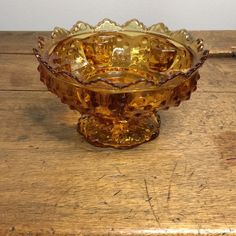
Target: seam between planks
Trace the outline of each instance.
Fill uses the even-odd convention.
[[[35,90],[31,89],[33,90],[27,89],[18,89],[20,90],[14,89],[0,89],[0,92],[50,92],[50,91],[42,89],[43,90],[37,89]],[[236,91],[212,91],[204,90],[202,91],[197,91],[197,93],[209,93],[224,94],[224,93],[227,94],[232,94],[236,93]]]

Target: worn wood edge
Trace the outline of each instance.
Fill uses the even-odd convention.
[[[41,236],[45,235],[66,236],[103,236],[107,235],[116,236],[126,235],[143,236],[152,236],[157,235],[157,236],[161,235],[170,236],[174,235],[177,236],[182,236],[186,235],[191,236],[199,235],[210,236],[221,236],[225,235],[236,236],[236,229],[190,229],[186,228],[182,229],[160,229],[138,230],[133,229],[129,230],[115,229],[111,228],[110,230],[95,230],[91,229],[83,230],[76,230],[64,232],[58,232],[54,230],[54,228],[36,230],[28,228],[27,230],[23,230],[21,227],[17,228],[17,226],[13,226],[8,229],[0,229],[0,235],[15,236],[20,235]]]
[[[233,57],[231,58],[236,57],[236,51],[229,51],[231,50],[227,51],[223,51],[225,50],[220,51],[216,51],[212,50],[212,52],[211,50],[208,57],[211,58],[215,58],[215,57],[219,58],[223,58],[228,57],[228,58]]]

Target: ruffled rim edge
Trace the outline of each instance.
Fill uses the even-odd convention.
[[[51,34],[50,38],[40,36],[38,39],[38,48],[40,49],[33,48],[34,54],[40,63],[44,65],[50,72],[56,75],[60,75],[69,77],[81,84],[85,86],[96,83],[100,81],[117,88],[121,89],[143,82],[151,83],[154,86],[159,86],[173,79],[178,76],[182,76],[187,78],[191,76],[195,71],[199,69],[205,61],[209,55],[209,51],[204,49],[203,39],[194,39],[190,33],[187,30],[183,29],[175,31],[170,31],[168,27],[162,23],[155,24],[149,27],[147,27],[141,22],[136,19],[129,20],[122,25],[120,25],[113,21],[109,19],[103,19],[94,27],[86,23],[79,21],[69,30],[63,29],[64,28],[55,27]],[[93,81],[88,82],[84,81],[70,73],[65,71],[57,71],[52,68],[47,61],[43,59],[42,52],[46,50],[51,46],[70,36],[87,33],[104,32],[111,32],[118,31],[120,32],[125,31],[133,31],[146,33],[150,33],[167,37],[191,49],[191,51],[195,53],[196,59],[195,63],[185,72],[179,71],[169,75],[167,73],[165,78],[160,80],[157,84],[153,81],[142,78],[130,83],[126,84],[121,87],[114,84],[108,80],[102,79],[101,78]]]

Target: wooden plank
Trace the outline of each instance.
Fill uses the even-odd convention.
[[[37,70],[38,63],[34,56],[30,55],[12,55],[0,54],[0,90],[46,90],[46,88],[39,80],[39,74]],[[219,59],[221,58],[209,58],[202,68],[201,71],[201,79],[198,86],[198,91],[207,92],[205,91],[218,92],[236,92],[236,84],[235,80],[236,76],[236,63],[235,59],[231,58]]]
[[[79,114],[70,110],[53,95],[47,92],[33,91],[0,91],[0,120],[1,124],[0,141],[1,150],[0,155],[0,235],[136,235],[159,235],[164,233],[168,235],[195,235],[199,234],[212,235],[236,235],[236,186],[235,182],[236,176],[236,98],[235,93],[195,93],[190,101],[183,103],[179,108],[161,112],[162,123],[161,134],[158,139],[130,150],[118,150],[97,148],[87,143],[74,129]]]
[[[229,31],[192,31],[193,35],[197,38],[201,38],[204,40],[206,48],[210,49],[210,55],[213,56],[218,56],[216,55],[223,56],[235,56],[236,54],[236,32],[235,30]]]
[[[50,35],[50,32],[28,32],[30,31],[24,32],[23,31],[17,32],[6,32],[2,31],[0,34],[0,53],[15,53],[32,54],[32,48],[36,46],[37,37],[40,35]],[[206,44],[206,48],[208,48],[213,55],[218,54],[228,55],[232,55],[235,51],[236,43],[236,31],[234,30],[230,31],[229,29],[225,31],[192,31],[193,35],[198,38],[203,38]]]
[[[39,35],[46,36],[50,35],[49,32],[40,32],[24,31],[0,31],[0,53],[8,53],[33,54],[32,48],[37,46],[37,39]]]
[[[0,72],[1,70],[0,79],[0,90],[47,90],[45,86],[40,82],[39,77],[39,73],[37,69],[38,63],[37,59],[32,55],[18,55],[0,54]]]

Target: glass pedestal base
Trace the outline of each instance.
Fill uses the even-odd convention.
[[[94,145],[101,147],[111,147],[121,149],[126,149],[134,147],[143,143],[154,139],[159,135],[160,121],[159,115],[150,114],[147,116],[146,114],[145,116],[133,117],[129,119],[114,118],[108,119],[99,117],[91,115],[82,115],[79,120],[77,129],[79,133],[85,137],[87,141]]]

